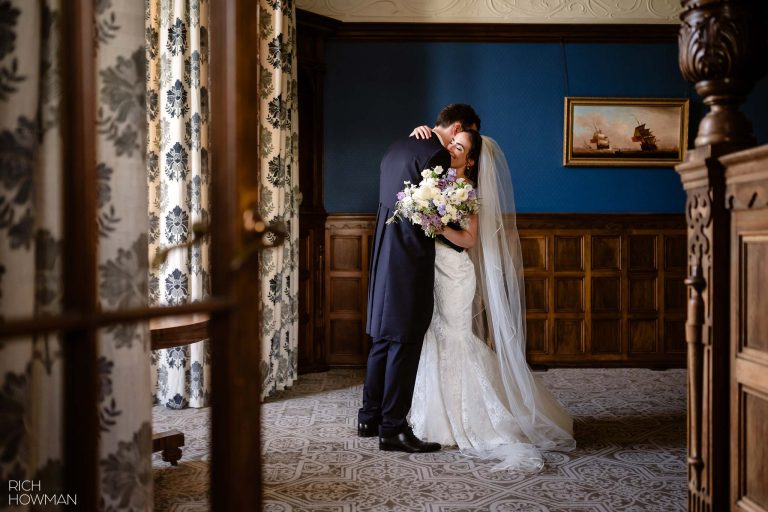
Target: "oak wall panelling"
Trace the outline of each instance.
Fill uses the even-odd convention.
[[[326,361],[331,366],[365,366],[371,342],[366,334],[368,268],[371,240],[375,218],[371,215],[330,215],[326,224],[325,237],[325,283],[324,318],[328,320],[325,327]]]
[[[323,24],[312,23],[305,19],[297,34],[298,93],[299,97],[299,180],[302,197],[299,214],[299,330],[298,371],[302,373],[326,370],[323,313],[322,305],[324,298],[323,282],[325,230],[326,214],[323,195],[323,90],[325,67],[325,41],[331,29]]]
[[[684,367],[686,348],[684,336],[685,306],[686,235],[683,215],[669,214],[519,214],[517,219],[525,270],[528,363],[537,366],[621,366]],[[364,366],[370,342],[365,332],[368,256],[375,220],[372,214],[358,215],[330,214],[326,224],[325,304],[327,361],[330,366]]]
[[[684,320],[685,229],[682,215],[595,215],[519,214],[518,221],[525,268],[527,314],[527,350],[529,363],[543,366],[624,365],[641,366],[683,366],[685,353]]]

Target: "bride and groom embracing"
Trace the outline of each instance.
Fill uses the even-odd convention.
[[[441,445],[456,446],[465,454],[499,461],[495,469],[539,470],[544,463],[540,450],[569,450],[575,446],[570,416],[531,372],[525,360],[525,314],[522,259],[515,221],[511,178],[504,154],[493,139],[479,134],[480,119],[470,105],[452,104],[440,111],[434,128],[421,127],[389,147],[381,162],[380,193],[369,275],[367,332],[374,341],[368,358],[361,410],[358,415],[358,436],[378,437],[381,451],[430,452],[440,450]],[[422,171],[437,166],[454,169],[456,176],[469,180],[477,190],[480,207],[465,229],[446,227],[435,240],[425,235],[421,228],[405,220],[388,224],[404,182],[419,183]]]

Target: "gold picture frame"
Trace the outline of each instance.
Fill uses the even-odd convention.
[[[564,166],[656,167],[671,167],[684,161],[687,147],[689,103],[688,98],[617,98],[595,97],[565,97],[564,149]]]

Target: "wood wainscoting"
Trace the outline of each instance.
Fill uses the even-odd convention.
[[[326,218],[323,193],[323,110],[325,59],[325,42],[332,31],[331,25],[312,22],[312,18],[303,18],[297,36],[297,52],[299,111],[299,185],[302,198],[299,211],[299,326],[298,369],[300,373],[314,372],[327,370],[325,359],[325,339],[323,319],[323,291],[325,224]]]
[[[682,214],[519,214],[517,220],[524,259],[527,313],[527,351],[529,363],[535,366],[621,366],[684,367],[686,354],[684,327],[686,296],[685,284],[687,245],[685,218]],[[374,214],[330,214],[325,223],[324,307],[326,363],[330,366],[364,366],[371,341],[365,333],[369,256],[375,220]]]
[[[550,366],[684,366],[686,353],[685,332],[685,285],[687,240],[683,215],[623,215],[585,214],[571,215],[534,214],[517,216],[525,270],[527,349],[529,364]]]
[[[365,366],[371,340],[366,333],[368,275],[369,258],[376,215],[370,214],[351,215],[339,214],[329,214],[326,222],[325,235],[325,290],[323,306],[325,325],[326,362],[330,366]]]

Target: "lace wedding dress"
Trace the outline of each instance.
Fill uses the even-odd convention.
[[[500,460],[495,469],[516,469],[532,471],[540,469],[543,464],[541,453],[526,435],[518,419],[513,415],[504,390],[499,363],[494,352],[472,332],[472,303],[475,293],[475,270],[467,252],[458,252],[440,242],[436,242],[435,275],[435,306],[431,324],[425,336],[416,381],[410,417],[416,437],[448,446],[458,446],[465,454]],[[547,449],[566,449],[572,447],[572,420],[540,382],[536,382],[539,414],[553,421],[546,426],[554,442],[541,447]]]
[[[530,370],[525,359],[524,311],[521,257],[517,232],[514,224],[511,185],[505,158],[493,139],[484,136],[480,164],[478,192],[481,198],[477,246],[470,252],[459,252],[438,239],[436,243],[434,303],[433,316],[423,343],[410,414],[414,433],[421,439],[459,448],[464,454],[499,461],[494,469],[537,471],[544,465],[541,450],[570,450],[575,447],[571,417]],[[491,349],[483,339],[489,339],[495,348]]]

